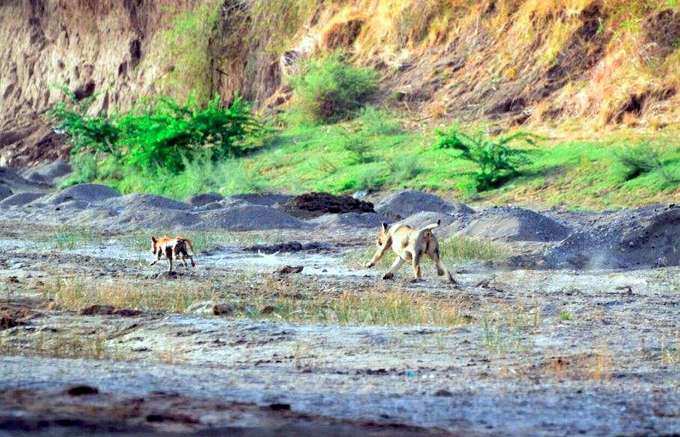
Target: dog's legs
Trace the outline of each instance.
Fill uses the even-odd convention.
[[[438,248],[436,248],[428,254],[435,264],[437,269],[437,273],[440,277],[445,275],[450,283],[454,283],[456,282],[450,272],[443,263],[440,257],[440,254]]]
[[[152,266],[158,263],[160,260],[162,256],[162,252],[159,250],[157,254],[157,256],[156,260],[152,261],[150,264],[150,266]]]
[[[168,258],[169,264],[169,273],[172,273],[173,271],[173,252],[172,248],[167,248],[166,251],[166,257]]]
[[[183,266],[187,269],[188,269],[188,265],[186,261],[186,252],[182,251],[181,253],[180,251],[181,258],[181,262],[182,260]]]
[[[421,278],[421,268],[420,263],[421,261],[422,253],[418,252],[412,258],[412,266],[414,274],[414,281],[419,281]]]
[[[404,261],[401,257],[397,257],[393,263],[391,267],[388,272],[383,275],[383,279],[387,280],[393,278],[395,273],[397,272],[404,262]]]

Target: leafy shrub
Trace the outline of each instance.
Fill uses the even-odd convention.
[[[71,139],[74,154],[91,153],[112,157],[121,164],[139,170],[162,168],[174,174],[184,169],[187,163],[207,154],[214,160],[243,155],[257,145],[253,141],[263,129],[251,112],[249,105],[240,98],[236,98],[228,108],[222,107],[220,99],[216,97],[203,107],[190,100],[182,105],[165,96],[138,110],[108,117],[87,115],[86,108],[77,104],[58,103],[50,112],[58,122],[57,127],[65,131]]]
[[[462,132],[456,125],[447,130],[437,132],[438,138],[435,147],[445,149],[452,149],[460,152],[460,157],[478,164],[479,169],[474,173],[477,191],[483,191],[498,187],[520,174],[519,166],[530,163],[526,151],[507,147],[510,143],[522,141],[533,145],[536,136],[521,132],[493,139],[480,132],[470,135]]]
[[[424,169],[419,159],[414,156],[406,157],[402,156],[402,157],[385,160],[390,173],[390,179],[397,184],[402,184],[413,179],[423,172]]]
[[[356,163],[369,163],[372,159],[370,154],[372,147],[368,140],[367,136],[361,133],[342,132],[341,147],[352,155]]]
[[[621,169],[621,175],[624,181],[628,181],[655,170],[662,168],[659,154],[647,144],[641,144],[636,146],[630,146],[623,149],[615,154],[615,158]]]
[[[395,135],[403,133],[403,129],[398,119],[388,112],[377,109],[371,105],[361,110],[359,116],[362,131],[369,135],[380,135],[384,136]]]
[[[318,122],[333,122],[349,118],[355,110],[359,109],[365,101],[377,88],[377,74],[373,69],[353,67],[345,62],[341,54],[335,53],[324,58],[309,61],[302,69],[301,73],[292,77],[291,82],[295,95],[295,101],[299,109],[309,117]]]

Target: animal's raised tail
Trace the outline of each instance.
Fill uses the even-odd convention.
[[[192,267],[195,267],[196,265],[195,261],[194,261],[193,257],[196,256],[192,243],[192,241],[188,239],[185,239],[187,246],[190,248],[191,252],[190,260],[191,260]]]
[[[428,231],[430,231],[440,226],[441,224],[441,220],[442,219],[438,220],[436,224],[431,224],[424,227],[418,230],[418,233],[422,233]]]

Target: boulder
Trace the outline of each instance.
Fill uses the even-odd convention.
[[[624,210],[597,222],[589,228],[574,233],[548,252],[545,258],[547,266],[554,267],[598,268],[632,268],[676,266],[680,265],[680,245],[678,237],[680,233],[680,206],[672,204],[651,206],[633,210]]]
[[[106,207],[128,209],[132,210],[135,209],[154,208],[158,209],[179,210],[187,210],[192,207],[188,204],[164,197],[150,194],[139,194],[135,193],[127,195],[111,198],[104,201],[102,205]]]
[[[35,167],[27,170],[23,173],[23,177],[31,181],[42,183],[53,184],[57,180],[66,176],[71,173],[72,169],[71,165],[66,161],[62,159],[58,159],[58,160]]]
[[[566,238],[571,232],[570,228],[546,216],[527,209],[515,207],[495,207],[479,212],[468,225],[461,231],[462,235],[502,241],[534,241],[541,242],[560,241]]]
[[[389,195],[378,202],[375,207],[376,211],[384,215],[393,221],[400,220],[420,212],[433,212],[455,214],[471,214],[475,211],[463,204],[459,203],[451,203],[446,201],[435,195],[413,190],[403,190]]]
[[[13,206],[23,206],[28,204],[40,198],[45,196],[45,193],[33,192],[23,192],[21,193],[17,193],[3,199],[0,203],[0,208],[5,208]]]
[[[238,231],[257,230],[288,229],[303,229],[310,226],[278,209],[260,205],[241,205],[243,206],[229,207],[200,213],[201,223],[197,225],[196,229],[222,229]]]
[[[0,185],[0,200],[6,199],[7,198],[13,195],[13,191],[10,188],[3,185]]]
[[[214,203],[221,201],[224,197],[218,193],[210,192],[212,193],[206,193],[193,196],[188,199],[187,203],[195,207],[199,207]]]
[[[326,214],[316,218],[306,221],[316,227],[323,228],[377,228],[385,221],[384,217],[376,213],[353,213],[335,214]]]
[[[107,186],[98,184],[81,184],[69,187],[46,198],[45,202],[53,204],[58,204],[72,200],[77,200],[87,202],[99,202],[114,197],[120,196],[120,193],[116,190]]]

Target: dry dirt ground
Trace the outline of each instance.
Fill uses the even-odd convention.
[[[406,268],[393,283],[379,280],[379,271],[365,271],[346,263],[346,255],[372,245],[372,230],[348,236],[335,232],[285,231],[230,233],[229,241],[197,256],[198,268],[168,277],[163,263],[150,268],[151,253],[121,234],[94,232],[80,242],[54,236],[65,228],[13,223],[2,226],[0,277],[0,436],[39,432],[54,435],[77,432],[182,433],[252,435],[418,435],[429,434],[504,435],[643,434],[670,435],[680,433],[680,268],[672,267],[632,270],[530,270],[477,262],[454,265],[458,286],[446,284],[428,268],[423,283],[410,283]],[[248,245],[275,241],[319,242],[298,252],[267,254],[241,250]],[[302,273],[272,274],[282,265],[303,265]],[[353,306],[351,296],[379,296]],[[445,310],[450,318],[426,318]],[[394,305],[395,296],[406,296],[406,303]],[[368,314],[381,304],[385,295],[384,308],[377,314]]]

